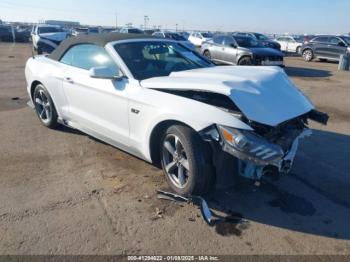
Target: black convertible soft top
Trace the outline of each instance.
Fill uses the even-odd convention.
[[[144,39],[158,39],[152,36],[141,34],[131,34],[111,33],[102,33],[104,34],[99,34],[83,35],[75,37],[71,37],[63,41],[48,57],[48,58],[59,61],[65,52],[73,46],[79,44],[93,44],[98,45],[104,47],[107,43],[115,41],[123,40]]]

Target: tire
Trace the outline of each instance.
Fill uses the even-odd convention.
[[[243,57],[239,60],[238,65],[243,66],[249,66],[253,65],[253,61],[252,61],[251,57],[246,56],[244,57]]]
[[[313,51],[310,49],[304,49],[302,55],[303,57],[306,62],[311,62],[313,60],[314,56]]]
[[[35,110],[40,121],[43,125],[49,128],[53,128],[57,127],[58,123],[58,117],[56,109],[52,99],[49,93],[43,85],[39,84],[35,87],[33,94],[33,101],[35,108]]]
[[[160,150],[160,156],[162,168],[167,181],[172,190],[178,194],[183,196],[198,195],[202,195],[206,194],[214,183],[214,171],[210,157],[210,151],[205,143],[201,139],[197,133],[189,127],[181,125],[173,125],[167,129],[161,139]]]
[[[211,60],[211,54],[209,50],[205,50],[203,54],[207,59]]]

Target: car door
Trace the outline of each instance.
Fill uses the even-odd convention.
[[[222,36],[216,36],[215,38],[214,36],[212,43],[208,44],[210,45],[210,50],[211,58],[215,60],[222,60],[221,49],[223,46],[223,41],[224,37]]]
[[[90,44],[80,44],[73,47],[67,51],[60,61],[65,65],[63,76],[63,87],[69,106],[69,120],[75,124],[84,131],[90,134],[99,136],[118,143],[122,145],[127,146],[129,142],[128,103],[128,98],[127,94],[128,88],[128,79],[117,80],[93,78],[90,75],[89,69],[100,66],[107,66],[112,70],[118,70],[115,63],[103,47]]]
[[[223,45],[221,52],[222,56],[222,60],[228,63],[233,64],[237,64],[237,45],[233,37],[229,36],[225,36],[224,38]]]
[[[314,55],[320,57],[328,57],[328,53],[329,37],[323,36],[319,37],[316,37],[316,38],[312,40],[312,44],[314,48]]]
[[[276,39],[277,41],[281,46],[281,51],[287,51],[287,42],[285,37],[280,37]]]
[[[296,44],[297,44],[295,40],[291,37],[286,37],[287,43],[287,51],[290,52],[296,52]]]
[[[327,50],[327,57],[332,58],[338,60],[342,54],[345,54],[347,50],[346,44],[340,38],[336,37],[330,37],[329,40],[329,44]]]

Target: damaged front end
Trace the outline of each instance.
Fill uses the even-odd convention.
[[[271,127],[248,120],[250,125],[255,131],[242,130],[224,126],[216,125],[212,126],[201,133],[204,140],[217,143],[222,151],[238,159],[237,169],[240,175],[253,180],[260,180],[264,174],[286,174],[290,172],[299,146],[300,139],[311,135],[312,131],[307,126],[309,118],[323,124],[327,124],[328,116],[315,110],[313,110],[307,114],[288,121],[275,127]]]

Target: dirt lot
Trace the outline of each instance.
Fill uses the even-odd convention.
[[[155,190],[166,187],[161,170],[136,158],[78,132],[63,127],[58,130],[49,130],[40,124],[33,110],[25,106],[28,99],[25,88],[24,69],[25,62],[31,53],[31,45],[21,44],[14,45],[1,43],[0,48],[0,236],[0,254],[214,254],[350,254],[350,160],[350,72],[337,72],[337,64],[316,62],[306,63],[299,58],[286,58],[287,72],[295,83],[308,95],[318,108],[329,113],[331,117],[330,123],[326,128],[313,123],[314,135],[303,143],[291,175],[274,182],[264,182],[258,190],[249,185],[217,191],[209,199],[210,205],[218,210],[232,210],[243,215],[248,222],[243,224],[222,224],[210,229],[200,217],[200,212],[193,206],[181,206],[156,198]]]

